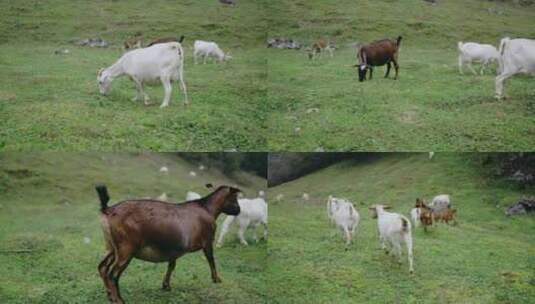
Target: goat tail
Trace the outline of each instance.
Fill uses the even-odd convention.
[[[500,56],[503,56],[507,42],[511,39],[508,37],[504,37],[506,38],[501,39],[499,47],[499,52]]]
[[[396,43],[399,48],[400,44],[400,43],[402,39],[402,36],[398,36],[397,39]]]
[[[178,40],[179,43],[182,43],[185,37],[184,35],[181,35],[179,39]]]
[[[402,224],[402,231],[404,232],[408,232],[408,223],[407,219],[403,218],[401,218]]]
[[[100,185],[95,186],[95,188],[98,194],[100,200],[101,208],[101,212],[104,212],[108,207],[108,205],[107,205],[110,199],[107,188],[105,185],[102,184]]]

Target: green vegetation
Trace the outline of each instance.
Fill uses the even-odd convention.
[[[379,0],[347,1],[302,0],[289,2],[276,1],[271,7],[276,13],[269,31],[269,37],[284,36],[309,44],[321,37],[334,40],[339,48],[332,59],[327,57],[310,63],[304,51],[271,49],[269,53],[268,62],[269,137],[268,146],[271,151],[410,151],[504,151],[529,150],[535,145],[535,95],[532,78],[517,76],[507,83],[508,101],[494,100],[494,75],[475,76],[470,73],[459,75],[457,68],[457,41],[473,41],[497,45],[502,36],[519,37],[535,37],[535,30],[532,25],[535,18],[535,8],[496,1],[470,1],[462,0],[440,1],[435,6],[421,0],[392,1]],[[381,67],[375,69],[374,80],[359,83],[356,69],[352,67],[356,62],[355,42],[365,43],[384,38],[394,38],[402,34],[400,57],[400,75],[398,81],[383,78],[385,69]],[[319,112],[306,112],[312,108],[318,108]]]
[[[118,154],[38,153],[34,154],[12,153],[2,153],[0,159],[0,265],[0,303],[106,303],[106,293],[96,268],[105,253],[98,213],[98,200],[92,185],[101,181],[108,185],[113,202],[136,197],[155,197],[166,191],[171,200],[182,201],[188,189],[207,194],[203,186],[206,182],[235,184],[216,170],[198,171],[196,167],[170,154]],[[161,284],[167,264],[155,264],[134,260],[121,278],[121,290],[126,302],[134,303],[260,303],[266,294],[264,272],[267,248],[266,241],[245,248],[238,243],[234,231],[227,239],[225,246],[215,251],[216,261],[223,283],[215,284],[211,283],[209,268],[202,252],[189,254],[179,259],[171,281],[172,292],[160,291]],[[266,188],[265,180],[243,173],[243,178],[249,184],[239,186],[249,195],[253,195],[260,189]],[[170,169],[168,174],[159,173],[159,168],[164,165]],[[197,171],[197,177],[188,176],[191,169]]]
[[[270,189],[267,193],[272,197],[283,193],[284,200],[278,203],[272,200],[270,208],[270,224],[272,228],[268,251],[268,287],[270,295],[280,303],[518,303],[533,303],[535,299],[535,220],[531,216],[506,217],[503,209],[525,195],[534,195],[533,189],[521,191],[503,182],[490,180],[471,154],[438,154],[430,161],[427,154],[391,155],[367,164],[344,162]],[[410,276],[405,255],[401,267],[390,256],[386,256],[379,246],[376,220],[372,219],[367,209],[370,204],[388,202],[394,211],[408,216],[416,197],[430,198],[439,193],[451,193],[454,207],[458,209],[458,225],[452,226],[442,224],[426,233],[420,228],[413,230],[415,274]],[[346,252],[342,234],[327,220],[325,202],[329,194],[347,198],[354,202],[361,217],[355,243]],[[301,195],[305,192],[310,193],[310,202],[302,202]]]
[[[265,25],[258,2],[245,2],[234,8],[221,6],[217,1],[207,0],[185,1],[151,1],[148,7],[146,1],[78,1],[56,0],[52,1],[1,1],[0,6],[0,39],[3,43],[0,54],[0,149],[8,150],[129,151],[147,150],[166,151],[219,151],[226,150],[255,151],[264,150],[266,146],[265,57],[262,43],[265,33]],[[159,109],[163,96],[163,88],[159,86],[147,89],[154,106],[144,106],[142,102],[134,102],[135,87],[128,78],[117,79],[113,84],[111,95],[107,97],[99,95],[96,79],[97,69],[111,65],[121,56],[123,41],[139,32],[147,39],[185,35],[186,68],[185,77],[192,104],[184,108],[182,94],[175,83],[170,108]],[[225,51],[230,51],[234,59],[224,64],[193,65],[192,46],[195,39],[216,40]],[[71,40],[101,37],[113,44],[109,49],[101,49],[74,46]],[[54,55],[55,50],[69,48],[70,54]]]

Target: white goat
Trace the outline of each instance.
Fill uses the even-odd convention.
[[[420,223],[420,218],[421,212],[420,208],[413,208],[410,213],[412,222],[413,222],[415,228],[419,227]]]
[[[499,55],[498,51],[494,46],[487,44],[480,44],[472,42],[458,42],[459,57],[458,58],[459,70],[460,74],[463,74],[463,69],[462,71],[463,64],[466,64],[473,73],[477,75],[471,64],[473,62],[481,62],[481,67],[480,74],[483,75],[485,68],[492,62],[499,63]]]
[[[215,58],[218,62],[222,62],[228,60],[233,57],[225,54],[219,47],[216,42],[197,40],[194,43],[194,54],[193,52],[194,59],[194,63],[197,64],[197,56],[201,56],[203,60],[203,64],[205,64],[207,57],[211,57]]]
[[[118,77],[125,75],[134,81],[137,89],[137,93],[135,100],[143,99],[146,105],[150,104],[148,95],[144,91],[145,84],[154,84],[160,81],[164,87],[165,92],[165,96],[160,108],[168,106],[171,97],[172,87],[171,82],[179,80],[184,94],[184,104],[189,104],[187,92],[183,77],[184,53],[181,44],[177,42],[156,44],[150,47],[132,50],[123,55],[118,61],[108,68],[99,70],[97,77],[100,93],[104,95],[108,94],[113,80]]]
[[[221,230],[216,245],[218,248],[222,246],[224,237],[227,234],[230,227],[233,223],[237,221],[239,226],[238,234],[241,244],[248,245],[247,241],[245,240],[244,233],[248,227],[252,227],[254,240],[258,242],[256,230],[259,225],[262,224],[264,228],[263,238],[267,241],[268,231],[268,206],[266,202],[262,197],[252,199],[237,199],[240,207],[240,213],[236,216],[230,216],[229,214],[223,222]]]
[[[451,207],[451,205],[450,196],[446,194],[442,194],[434,197],[430,205],[428,206],[430,207],[436,212],[440,212],[446,209]]]
[[[336,198],[329,196],[327,204],[328,212],[328,216],[331,221],[335,223],[337,227],[341,229],[344,233],[346,241],[346,246],[349,246],[357,229],[360,219],[359,215],[352,203],[347,200],[343,199]]]
[[[389,250],[387,244],[391,247],[398,258],[399,263],[401,263],[401,255],[402,251],[401,247],[402,243],[406,243],[410,273],[414,273],[413,264],[412,240],[411,229],[411,223],[406,217],[400,214],[384,211],[390,207],[383,205],[375,205],[369,208],[372,212],[372,217],[378,219],[378,227],[380,243],[382,248],[389,254]]]
[[[189,201],[194,200],[201,199],[201,195],[197,193],[192,191],[188,191],[186,195],[186,201]]]
[[[499,51],[500,57],[501,73],[495,78],[496,96],[499,100],[504,97],[504,82],[509,78],[517,74],[526,74],[535,75],[535,40],[529,39],[517,39],[503,38],[500,43]]]

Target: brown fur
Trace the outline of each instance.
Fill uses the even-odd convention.
[[[142,48],[143,47],[144,39],[142,36],[137,36],[129,39],[124,42],[124,49],[127,50],[138,48]]]
[[[98,266],[99,272],[104,283],[110,302],[117,303],[124,303],[119,292],[119,278],[133,258],[154,262],[168,262],[168,268],[162,286],[165,291],[170,289],[170,277],[175,267],[176,259],[187,253],[203,250],[210,267],[213,283],[221,282],[216,270],[212,245],[216,228],[217,217],[222,213],[237,215],[240,211],[237,199],[238,189],[227,186],[221,186],[204,198],[179,204],[174,204],[157,200],[145,199],[126,200],[110,207],[107,206],[108,195],[105,186],[98,186],[97,191],[101,200],[101,222],[108,253]]]
[[[387,65],[387,70],[384,78],[388,77],[391,68],[391,64],[393,64],[395,69],[395,75],[394,79],[397,79],[399,70],[398,59],[399,48],[401,39],[400,35],[397,40],[385,39],[373,42],[363,46],[359,49],[357,55],[359,63],[354,66],[359,67],[359,81],[365,80],[367,71],[370,70],[370,80],[372,79],[373,71],[373,67],[378,66]],[[361,67],[365,67],[365,69],[361,69]]]
[[[149,47],[156,44],[162,43],[173,42],[177,42],[182,43],[184,36],[179,37],[181,38],[171,37],[169,37],[159,38],[152,41],[146,46]]]

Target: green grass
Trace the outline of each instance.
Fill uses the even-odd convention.
[[[270,151],[312,151],[319,149],[330,151],[501,151],[530,150],[535,143],[535,95],[532,78],[516,76],[506,85],[510,99],[501,102],[494,99],[494,75],[475,76],[469,73],[459,75],[457,69],[457,40],[496,44],[502,36],[533,37],[535,33],[532,23],[535,17],[533,8],[486,1],[441,1],[434,7],[421,0],[393,1],[375,1],[297,1],[283,5],[272,5],[278,10],[268,35],[290,37],[309,44],[321,36],[335,41],[339,48],[332,59],[327,57],[310,63],[304,51],[271,49],[268,57],[269,145]],[[400,58],[400,75],[398,81],[383,78],[385,69],[381,67],[375,69],[374,80],[359,83],[356,68],[350,67],[356,63],[356,53],[353,44],[402,35]],[[319,112],[306,113],[310,108],[318,108]],[[488,8],[499,11],[503,14],[489,13]]]
[[[132,151],[145,150],[168,151],[216,151],[227,150],[258,151],[266,148],[265,62],[262,43],[265,33],[265,24],[257,2],[245,2],[234,8],[223,7],[216,1],[151,1],[150,7],[143,1],[55,1],[5,1],[0,4],[0,37],[3,43],[0,53],[0,149],[11,151],[57,150],[66,151]],[[134,84],[127,78],[118,79],[113,84],[111,96],[106,97],[99,95],[96,80],[96,70],[113,64],[122,54],[122,41],[140,31],[148,40],[160,37],[185,35],[185,76],[192,105],[186,108],[182,105],[183,95],[174,84],[170,108],[159,109],[163,96],[163,87],[157,86],[148,90],[154,106],[145,106],[140,102],[131,101],[135,94]],[[216,40],[225,51],[230,50],[234,58],[226,64],[192,65],[192,44],[195,39]],[[113,44],[108,50],[74,46],[69,40],[100,36]],[[65,47],[71,51],[66,55],[54,55],[54,51]]]
[[[105,253],[98,215],[98,200],[92,186],[99,181],[108,185],[113,202],[135,197],[157,196],[166,191],[171,200],[182,201],[187,190],[207,193],[203,186],[207,182],[233,184],[238,183],[211,169],[200,172],[196,167],[169,154],[43,153],[3,153],[0,157],[0,191],[2,198],[0,205],[0,289],[0,303],[106,303],[106,295],[103,284],[97,272],[97,265]],[[215,251],[216,262],[223,284],[213,284],[210,278],[209,267],[202,252],[189,254],[179,259],[171,281],[172,292],[164,292],[160,290],[166,264],[155,264],[134,260],[121,278],[121,290],[126,302],[133,303],[260,303],[266,294],[264,270],[266,266],[267,242],[262,242],[245,247],[241,246],[232,231],[223,247]],[[249,183],[239,186],[250,196],[266,186],[265,180],[245,174],[241,177]],[[165,164],[169,169],[169,175],[159,174],[159,168]],[[189,177],[190,169],[199,173],[195,178]],[[83,241],[86,237],[92,241],[88,244]],[[27,250],[30,252],[12,252],[16,250]]]
[[[504,183],[489,180],[468,154],[438,154],[430,162],[425,154],[393,155],[365,164],[341,163],[268,190],[269,196],[284,194],[284,200],[278,203],[271,201],[270,216],[271,234],[268,251],[268,286],[271,296],[279,303],[530,303],[535,300],[535,220],[528,216],[508,218],[504,214],[504,208],[524,195],[534,195],[533,189],[521,191]],[[374,203],[387,202],[393,207],[393,211],[408,215],[417,196],[429,198],[440,193],[449,193],[458,212],[458,226],[441,224],[426,234],[421,227],[413,230],[415,274],[410,276],[405,254],[401,266],[380,250],[375,219],[371,217],[366,207]],[[356,203],[361,219],[355,243],[346,252],[342,234],[334,227],[330,225],[326,215],[325,202],[329,194],[339,197],[346,197]],[[310,202],[303,202],[301,196],[303,192],[310,193]]]

